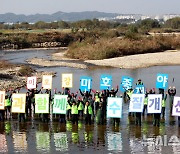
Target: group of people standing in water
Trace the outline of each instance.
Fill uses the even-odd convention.
[[[84,120],[86,125],[87,124],[91,125],[95,120],[99,125],[105,124],[106,120],[107,105],[107,101],[108,97],[121,97],[124,101],[124,103],[128,103],[131,99],[134,90],[131,88],[125,91],[124,94],[117,96],[117,95],[119,89],[118,85],[115,89],[109,89],[101,91],[94,90],[90,89],[90,91],[86,91],[84,92],[79,89],[76,93],[71,93],[70,88],[63,88],[62,92],[58,92],[54,91],[54,94],[59,95],[68,95],[66,109],[66,114],[61,114],[57,115],[60,123],[66,123],[66,120],[71,120],[73,124],[78,124],[78,120]],[[167,96],[169,96],[169,100],[170,108],[172,107],[174,97],[176,94],[176,89],[173,85],[173,87],[169,87],[168,91],[166,92],[162,89],[158,89],[158,93],[155,88],[147,90],[146,88],[144,103],[144,108],[142,113],[129,113],[129,116],[135,117],[135,125],[141,125],[141,118],[145,115],[147,111],[148,95],[151,94],[162,94],[162,110],[161,114],[153,114],[154,119],[153,126],[160,126],[160,117],[165,118],[165,112],[167,103]],[[25,113],[19,113],[18,116],[19,121],[25,121],[35,115],[35,94],[43,93],[42,89],[39,90],[35,89],[31,89],[26,92],[26,108]],[[17,93],[20,91],[18,90],[11,91],[7,91],[5,98],[5,110],[0,110],[0,118],[3,122],[5,119],[11,119],[12,117],[11,109],[12,101],[12,97],[13,93]],[[53,106],[53,97],[50,90],[46,90],[44,93],[49,94],[49,104]],[[48,122],[50,114],[42,114],[42,120]],[[120,118],[112,118],[114,125],[120,125]],[[139,79],[136,85],[143,85],[143,82]],[[180,128],[180,119],[178,116],[178,124]],[[152,114],[149,115],[152,116]]]

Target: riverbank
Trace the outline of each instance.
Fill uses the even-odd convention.
[[[127,56],[114,58],[99,60],[87,60],[84,62],[100,66],[108,66],[120,68],[129,69],[144,68],[154,66],[171,65],[180,65],[180,50],[168,50],[168,51],[156,53],[139,54],[135,55]]]
[[[62,51],[57,53],[53,53],[52,56],[52,60],[42,59],[38,58],[34,58],[27,61],[30,64],[41,66],[49,67],[56,66],[70,67],[83,69],[87,69],[89,65],[102,66],[116,67],[118,68],[129,69],[144,68],[153,66],[172,65],[180,65],[180,50],[167,50],[169,51],[154,53],[140,54],[128,56],[114,58],[99,60],[84,60],[82,65],[82,61],[75,59],[68,58],[64,55],[66,55],[66,51]]]

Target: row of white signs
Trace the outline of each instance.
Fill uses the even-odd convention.
[[[122,98],[115,98],[109,97],[108,100],[107,113],[107,117],[114,118],[122,118],[123,105],[122,101],[123,102]],[[151,114],[154,113],[161,113],[162,107],[162,94],[149,94],[148,96],[147,113]],[[131,100],[129,106],[129,112],[141,112],[142,114],[144,107],[144,103],[145,95],[143,94],[133,94],[131,98]],[[172,111],[172,116],[180,116],[180,97],[174,97],[174,99]]]
[[[114,117],[121,118],[122,116],[123,107],[122,98],[108,97],[107,108],[107,117]],[[161,113],[162,107],[162,94],[149,94],[148,97],[147,112],[150,113]],[[35,113],[49,113],[49,94],[36,94],[35,97]],[[18,93],[20,94],[13,94],[12,97],[12,112],[15,113],[25,113],[26,98],[26,94],[22,94]],[[56,95],[54,96],[53,105],[53,113],[58,114],[66,114],[67,96],[68,95]],[[143,94],[133,94],[129,105],[129,112],[143,112],[145,95]],[[180,97],[174,97],[174,99],[172,113],[173,116],[180,116]],[[0,109],[3,110],[5,109],[5,91],[0,91]]]
[[[62,74],[62,87],[67,87],[72,88],[73,79],[73,75],[71,74]],[[52,89],[52,75],[43,75],[42,80],[42,85],[43,89]],[[37,81],[37,77],[35,76],[31,77],[27,77],[27,89],[35,89],[36,87]]]

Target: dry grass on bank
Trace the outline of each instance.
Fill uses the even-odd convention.
[[[15,65],[8,62],[4,60],[0,60],[0,69],[6,69],[15,67]]]
[[[91,39],[86,40],[81,42],[76,42],[70,45],[67,53],[66,56],[71,58],[87,60],[88,59],[96,60],[100,59],[104,59],[122,56],[147,53],[161,52],[166,50],[175,49],[180,47],[180,36],[159,36],[153,37],[149,36],[151,37],[143,37],[136,40],[132,40],[125,38],[119,39],[121,38],[111,38],[113,39],[106,38],[102,38],[97,40]]]

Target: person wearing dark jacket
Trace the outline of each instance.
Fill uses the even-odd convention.
[[[90,91],[87,91],[83,93],[81,90],[82,89],[79,89],[80,93],[83,98],[84,103],[85,102],[89,100],[88,99],[91,94],[91,88]]]
[[[98,107],[97,114],[97,124],[99,125],[100,124],[104,124],[104,113],[103,102],[100,102]]]
[[[31,116],[31,99],[28,91],[26,94],[26,118]]]
[[[176,94],[176,88],[174,87],[169,87],[168,91],[169,97],[169,103],[171,111],[172,111],[173,101],[174,101],[174,97]]]
[[[108,97],[115,97],[118,91],[118,85],[115,91],[113,87],[110,91],[108,89]]]

